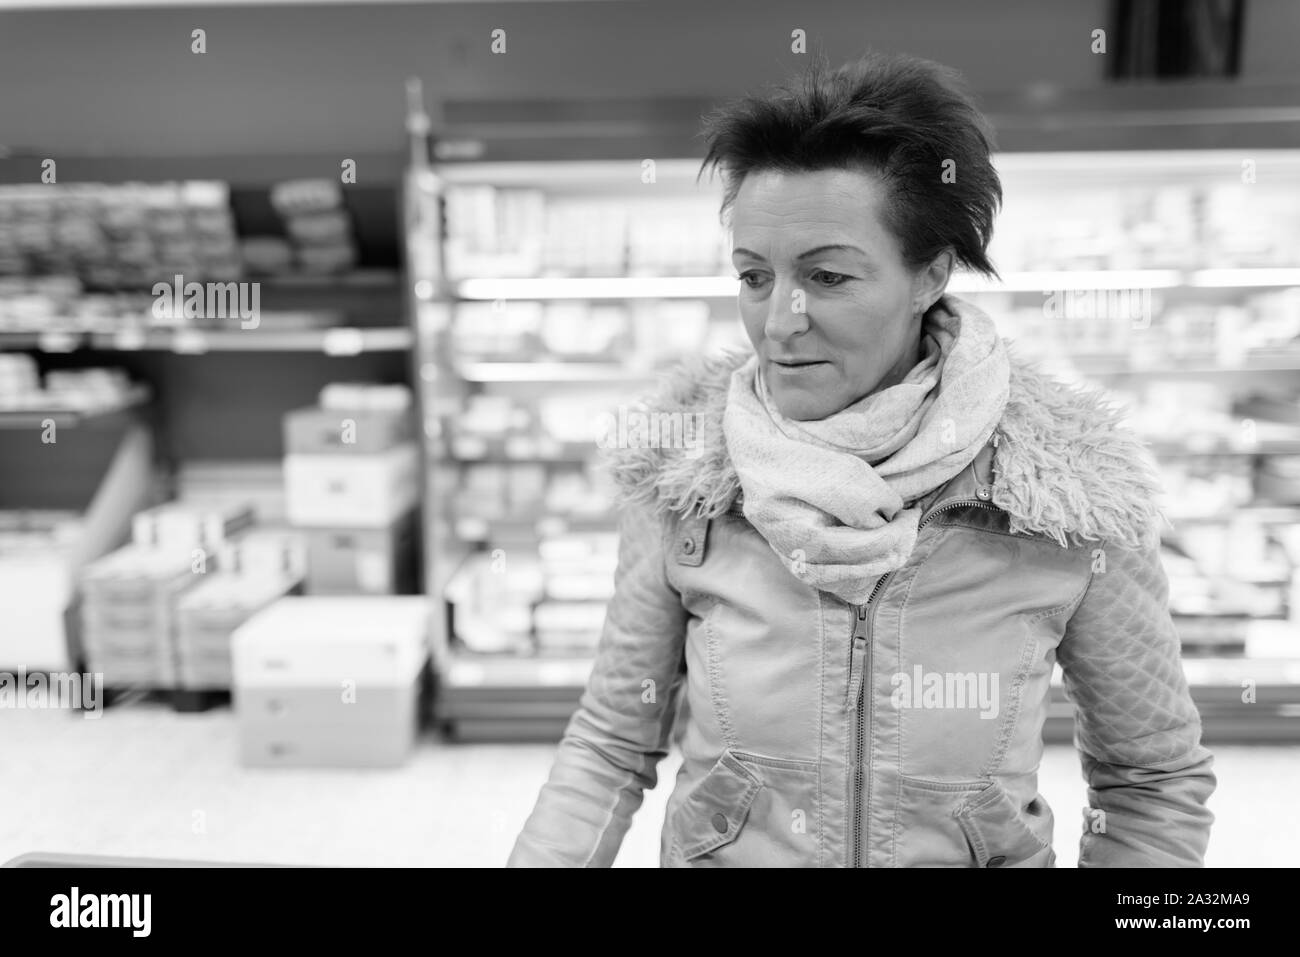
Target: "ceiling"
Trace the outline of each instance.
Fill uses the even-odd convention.
[[[447,136],[485,138],[492,158],[699,154],[698,117],[710,104],[784,80],[809,60],[791,49],[791,31],[804,30],[809,51],[840,62],[871,48],[924,55],[962,70],[1013,146],[1052,131],[1064,148],[1099,148],[1120,129],[1130,146],[1146,137],[1159,145],[1179,135],[1151,120],[1151,113],[1212,108],[1282,110],[1299,103],[1293,40],[1300,32],[1300,5],[1284,0],[1249,0],[1242,79],[1230,85],[1125,87],[1119,97],[1105,79],[1105,58],[1091,52],[1091,32],[1108,24],[1108,0],[1050,3],[1034,0],[877,2],[734,0],[536,0],[481,2],[248,6],[171,5],[164,9],[0,10],[0,151],[0,179],[26,179],[42,157],[124,164],[127,169],[207,168],[251,157],[298,166],[304,157],[363,159],[386,178],[401,166],[404,149],[405,80],[417,76]],[[1261,124],[1224,124],[1219,145],[1257,141]],[[206,33],[206,53],[191,52],[191,33],[198,28]],[[495,29],[505,30],[506,52],[491,52]],[[1131,108],[1129,121],[1116,120],[1119,107]],[[1278,116],[1258,112],[1265,126]]]

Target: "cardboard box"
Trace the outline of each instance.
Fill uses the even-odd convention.
[[[248,575],[216,574],[178,598],[176,610],[176,649],[178,673],[181,687],[196,689],[226,689],[231,687],[233,673],[231,643],[233,632],[258,611],[300,587],[300,578],[290,574],[268,574],[264,572]]]
[[[87,565],[82,577],[83,600],[81,605],[82,639],[89,671],[103,673],[105,685],[146,684],[158,687],[175,687],[178,681],[174,630],[176,601],[181,594],[204,580],[202,575],[195,574],[189,553],[183,549],[157,549],[131,544]]]
[[[222,570],[248,577],[261,576],[273,579],[283,577],[301,581],[306,575],[306,534],[303,530],[273,526],[257,526],[223,544],[217,552]]]
[[[373,694],[387,694],[399,702],[403,717],[399,725],[365,726],[350,722],[342,725],[283,721],[245,722],[241,724],[239,744],[240,762],[248,767],[395,767],[405,762],[414,742],[417,724],[414,717],[418,692],[417,682],[411,688],[401,691],[361,691],[357,702],[373,700]],[[304,692],[287,692],[287,698]]]
[[[253,525],[254,517],[252,507],[244,503],[218,506],[171,502],[136,513],[132,518],[132,539],[136,545],[173,549],[213,549],[233,535]]]
[[[310,407],[288,412],[283,419],[285,454],[336,454],[359,455],[386,451],[413,438],[413,415],[408,411],[399,412],[359,409],[341,410]]]
[[[405,761],[418,732],[418,693],[428,654],[427,638],[431,604],[424,596],[406,597],[285,597],[259,612],[234,631],[232,639],[235,712],[238,720],[241,762],[254,766],[392,766]]]
[[[343,594],[402,594],[412,592],[415,586],[415,512],[411,511],[390,526],[376,529],[346,528],[311,529],[305,532],[307,540],[307,564],[306,593],[316,595]]]
[[[415,506],[418,499],[418,447],[413,443],[405,443],[383,452],[353,455],[321,454],[290,454],[285,457],[286,511],[289,523],[301,527],[334,528],[378,528],[387,526]]]

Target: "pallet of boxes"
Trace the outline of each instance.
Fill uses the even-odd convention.
[[[224,692],[230,688],[230,636],[236,626],[259,609],[300,586],[302,558],[295,559],[293,541],[252,530],[253,510],[247,506],[213,506],[171,502],[134,515],[131,543],[86,566],[81,579],[81,642],[89,672],[101,674],[108,691],[169,692],[178,710],[191,710],[211,704],[210,692]]]
[[[400,593],[415,591],[415,536],[419,451],[413,438],[411,393],[405,387],[333,384],[322,390],[319,406],[290,412],[284,420],[286,516],[306,540],[306,596],[282,598],[245,622],[234,635],[234,696],[241,763],[257,767],[296,766],[341,767],[393,766],[405,760],[418,736],[423,692],[427,689],[429,603],[423,596]]]

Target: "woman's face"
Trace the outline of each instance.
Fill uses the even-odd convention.
[[[818,420],[841,410],[867,395],[901,380],[920,359],[921,313],[942,295],[952,264],[946,253],[920,271],[911,270],[903,261],[901,245],[879,216],[886,195],[878,177],[866,171],[837,169],[794,173],[767,171],[750,174],[742,183],[733,205],[733,263],[741,277],[740,312],[777,409],[794,420]]]

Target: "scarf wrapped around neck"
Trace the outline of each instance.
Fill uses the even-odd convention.
[[[905,564],[915,545],[921,513],[917,500],[938,489],[970,464],[990,438],[1003,413],[1009,395],[1010,361],[993,321],[974,305],[946,296],[927,312],[922,329],[922,358],[900,382],[873,393],[821,420],[799,421],[786,418],[776,408],[755,355],[732,373],[723,421],[725,441],[743,491],[745,515],[795,576],[854,605],[865,603],[877,577]]]

